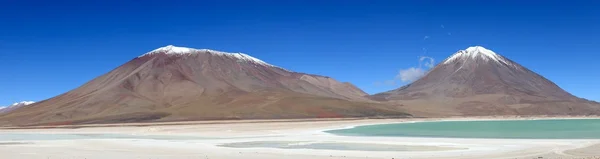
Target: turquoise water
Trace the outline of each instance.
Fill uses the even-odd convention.
[[[375,136],[398,137],[439,137],[462,138],[501,138],[524,139],[600,139],[600,119],[562,119],[558,120],[515,120],[493,121],[451,121],[429,122],[404,123],[360,126],[354,128],[333,130],[326,132],[338,135],[349,136]]]

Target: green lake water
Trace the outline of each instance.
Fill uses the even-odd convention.
[[[560,119],[558,120],[514,120],[492,121],[450,121],[405,123],[389,124],[358,126],[353,128],[325,131],[333,134],[347,136],[374,136],[397,137],[435,137],[458,138],[490,138],[533,139],[600,139],[600,119]]]

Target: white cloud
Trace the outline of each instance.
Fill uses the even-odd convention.
[[[423,40],[429,39],[431,37],[427,36],[424,36]]]
[[[420,56],[422,57],[419,57],[419,66],[417,67],[411,67],[407,69],[401,69],[397,75],[396,75],[395,79],[399,80],[403,82],[412,82],[417,80],[424,76],[427,72],[427,71],[435,66],[435,59],[431,57],[424,56]]]
[[[435,67],[435,59],[431,57],[424,56],[420,56],[419,59],[419,65],[415,67],[411,67],[406,69],[401,69],[398,73],[393,80],[388,80],[381,82],[379,81],[374,83],[375,86],[395,86],[399,84],[399,82],[411,82],[415,81],[419,79],[428,73],[429,69]],[[427,48],[423,48],[424,51]]]
[[[400,79],[403,82],[412,82],[419,79],[420,78],[424,75],[426,71],[420,68],[411,67],[411,68],[400,70],[398,76],[397,74],[396,79]]]
[[[425,56],[421,56],[419,59],[419,63],[428,68],[433,68],[434,66],[435,61],[434,58]]]

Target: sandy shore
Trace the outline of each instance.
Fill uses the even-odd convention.
[[[545,158],[600,158],[600,140],[556,140],[528,139],[475,139],[441,138],[393,137],[358,137],[338,136],[322,132],[324,130],[336,129],[360,125],[417,121],[458,120],[499,120],[516,119],[509,117],[476,117],[478,118],[412,119],[361,119],[327,120],[252,121],[188,122],[164,124],[148,124],[96,125],[77,128],[30,129],[6,129],[0,130],[0,153],[2,159],[46,159],[50,158],[113,159],[167,159],[228,158],[267,159],[289,158],[293,159],[320,158],[389,158],[420,158],[427,159],[434,158],[461,159],[503,158],[518,159]],[[376,148],[382,146],[392,146],[402,150],[392,151],[371,151],[293,148],[295,149],[271,148],[235,148],[221,146],[234,143],[266,142],[300,145],[308,143],[347,144]],[[35,134],[50,138],[54,135],[91,134],[105,134],[147,136],[138,138],[121,138],[115,137],[60,140],[37,139],[33,140],[2,140],[2,134]],[[157,140],[156,136],[165,137]],[[193,138],[183,140],[179,138]]]

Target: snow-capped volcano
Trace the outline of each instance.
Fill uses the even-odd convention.
[[[577,114],[600,113],[600,107],[590,105],[588,101],[575,97],[544,77],[493,51],[480,46],[474,46],[457,52],[436,66],[422,78],[404,87],[386,92],[373,95],[372,99],[401,102],[405,105],[413,105],[419,109],[426,107],[431,107],[430,113],[458,115],[494,115],[517,114]]]
[[[507,58],[491,50],[485,48],[481,46],[471,46],[466,49],[458,51],[443,61],[439,65],[461,64],[461,66],[476,65],[482,63],[486,63],[491,62],[503,67],[509,67],[509,69],[519,69],[523,71],[523,67]],[[462,66],[456,70],[462,69]]]
[[[381,115],[407,115],[384,104],[374,103],[367,98],[367,94],[350,83],[340,82],[329,77],[288,71],[243,53],[230,53],[205,49],[195,49],[169,45],[154,50],[137,57],[113,70],[69,92],[1,116],[0,123],[7,122],[11,124],[52,123],[103,123],[192,120],[239,119],[350,117]]]
[[[451,56],[444,61],[445,64],[452,62],[456,60],[460,60],[475,59],[480,58],[484,60],[490,60],[498,62],[506,63],[505,59],[501,56],[492,51],[485,48],[481,46],[473,46],[463,50],[461,50]]]

